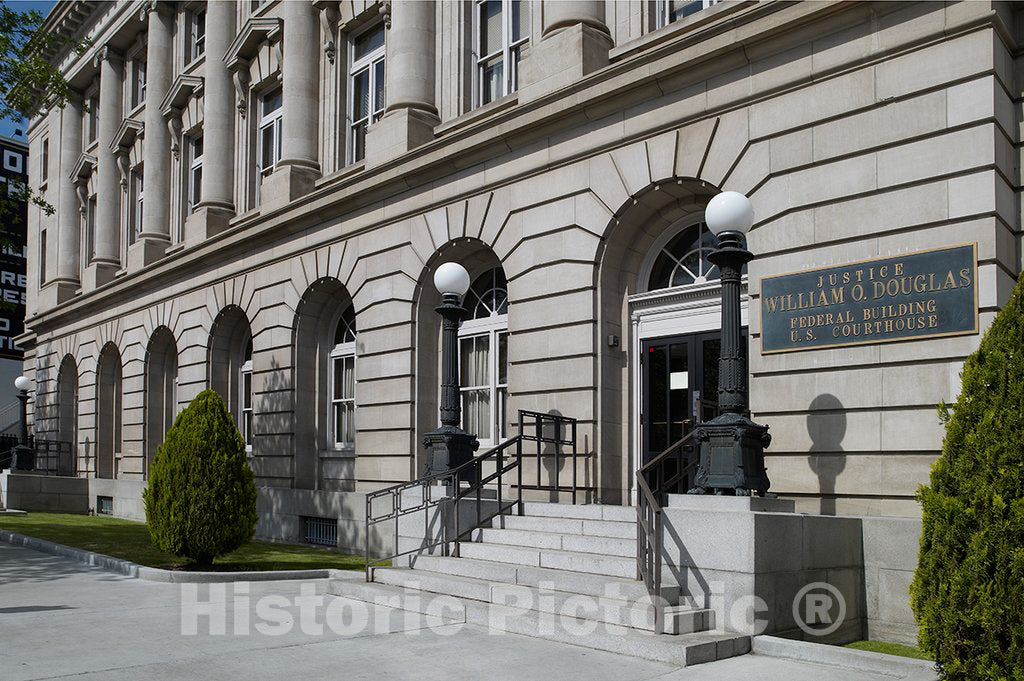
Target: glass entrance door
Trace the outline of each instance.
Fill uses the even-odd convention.
[[[718,366],[721,348],[720,333],[716,331],[680,336],[646,339],[641,342],[641,381],[642,465],[650,461],[684,436],[696,423],[714,418],[718,413]],[[744,348],[747,336],[744,331]]]

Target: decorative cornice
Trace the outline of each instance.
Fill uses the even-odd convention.
[[[336,51],[335,33],[340,17],[340,13],[337,0],[313,0],[314,7],[319,10],[319,17],[322,31],[324,35],[324,51],[330,64],[334,65],[336,58]]]
[[[229,46],[223,60],[229,69],[236,70],[248,65],[250,59],[262,44],[276,42],[282,37],[283,25],[282,19],[275,17],[255,17],[248,20],[239,33]]]
[[[116,153],[122,150],[126,152],[134,143],[136,139],[143,136],[144,130],[144,123],[135,119],[126,118],[119,127],[110,144],[110,150]]]
[[[162,115],[166,118],[172,115],[180,115],[180,111],[186,106],[190,98],[202,91],[204,83],[203,76],[179,75],[174,81],[160,107]]]
[[[392,4],[391,0],[385,0],[379,4],[378,13],[382,16],[384,25],[386,29],[390,29],[391,27]]]
[[[79,158],[71,173],[70,178],[73,182],[77,182],[88,179],[96,167],[97,161],[96,157],[90,154],[82,153]]]

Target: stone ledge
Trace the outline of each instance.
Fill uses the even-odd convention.
[[[774,636],[754,636],[752,643],[752,653],[760,655],[797,660],[821,664],[836,668],[841,668],[885,674],[898,678],[916,681],[932,680],[937,678],[934,669],[934,662],[913,659],[816,643],[786,639]]]
[[[12,532],[0,530],[0,541],[45,553],[70,559],[74,561],[141,580],[168,583],[212,583],[319,579],[338,578],[338,573],[350,572],[333,569],[229,572],[189,572],[159,569],[140,565],[130,561],[83,550]]]

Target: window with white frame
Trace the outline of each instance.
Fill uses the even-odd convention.
[[[91,95],[86,102],[86,145],[92,144],[98,138],[98,122],[99,104],[97,95]]]
[[[41,145],[40,184],[47,182],[48,177],[49,153],[49,142],[48,138],[43,138]]]
[[[47,230],[43,228],[40,232],[39,253],[39,269],[38,278],[40,286],[44,285],[46,281],[47,253]]]
[[[243,437],[247,450],[251,450],[253,439],[253,401],[252,378],[253,369],[252,360],[253,347],[251,338],[246,345],[242,364],[240,370],[240,378],[239,385],[241,390],[239,419]]]
[[[656,0],[656,27],[662,27],[707,8],[720,0]]]
[[[84,218],[85,236],[83,243],[83,263],[87,264],[91,263],[95,252],[96,219],[96,214],[97,200],[96,195],[90,195],[86,203]]]
[[[518,66],[523,45],[529,40],[529,3],[525,0],[475,0],[476,65],[477,99],[478,105],[485,105],[518,89]]]
[[[482,444],[489,446],[501,441],[506,435],[507,410],[508,326],[507,315],[508,303],[506,278],[501,267],[496,267],[478,276],[464,298],[463,305],[469,313],[459,330],[459,341],[462,417],[462,427],[468,432],[475,434]]]
[[[142,230],[142,223],[144,199],[144,175],[142,166],[137,166],[131,170],[129,180],[129,190],[130,200],[128,208],[128,217],[127,240],[128,244],[134,244]]]
[[[354,411],[355,373],[354,374],[356,326],[354,307],[350,304],[339,320],[335,330],[333,347],[330,352],[329,359],[330,373],[329,378],[330,412],[328,419],[330,426],[330,441],[336,449],[352,449],[355,445]]]
[[[131,107],[133,109],[142,104],[145,100],[146,88],[147,66],[145,58],[141,54],[131,60],[131,93],[130,97]]]
[[[281,157],[282,131],[282,90],[278,88],[261,96],[259,100],[258,165],[260,181],[271,174]]]
[[[200,8],[189,12],[186,18],[186,28],[185,63],[190,64],[205,52],[206,10]]]
[[[352,54],[349,87],[351,102],[349,122],[349,157],[352,164],[365,158],[365,146],[366,128],[382,116],[385,108],[385,27],[381,24],[352,39]]]
[[[202,192],[203,154],[204,149],[202,133],[190,137],[187,141],[189,161],[187,183],[187,205],[188,213],[193,213],[202,199]]]

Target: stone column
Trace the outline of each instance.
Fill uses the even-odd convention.
[[[144,123],[144,176],[145,190],[141,233],[129,251],[129,270],[136,271],[162,258],[170,242],[170,145],[169,132],[161,111],[161,105],[170,87],[172,79],[174,13],[169,3],[149,2],[145,7],[148,17],[147,48],[147,76]]]
[[[543,26],[541,42],[527,47],[520,63],[519,80],[519,102],[526,102],[567,86],[608,65],[608,54],[613,44],[610,32],[605,21],[605,3],[601,0],[542,0]]]
[[[87,291],[111,281],[120,264],[121,187],[117,160],[111,144],[119,128],[122,117],[123,61],[117,53],[105,46],[97,55],[100,71],[100,84],[98,122],[97,179],[97,207],[94,255],[91,263],[87,263],[83,273],[83,289]]]
[[[386,39],[386,112],[382,119],[368,128],[366,158],[369,166],[390,160],[434,138],[433,130],[439,123],[435,99],[435,54],[436,8],[433,0],[393,0],[391,12],[391,22]]]
[[[187,243],[197,243],[225,229],[235,212],[233,200],[234,182],[234,149],[236,110],[232,76],[223,59],[235,34],[236,4],[229,0],[209,0],[207,4],[206,61],[204,67],[204,116],[203,127],[204,161],[202,181],[202,199],[197,209],[186,221],[185,233]]]
[[[59,303],[72,297],[80,285],[81,215],[75,181],[72,174],[82,153],[82,105],[79,96],[73,95],[66,103],[61,112],[60,156],[58,176],[58,212],[57,275],[52,284],[56,287],[54,303]]]
[[[319,64],[321,49],[318,10],[307,0],[284,3],[282,86],[283,103],[282,156],[275,171],[263,184],[260,191],[261,206],[281,205],[312,190],[314,180],[321,174],[318,158],[319,108]]]

